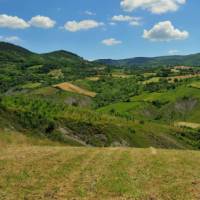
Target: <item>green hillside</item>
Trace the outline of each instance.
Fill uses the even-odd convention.
[[[52,84],[82,78],[99,74],[104,73],[104,67],[100,64],[89,62],[78,56],[70,52],[64,51],[56,51],[51,53],[43,54],[39,54],[33,53],[21,47],[8,43],[0,42],[0,93],[5,92],[11,90],[18,90],[25,84],[35,83],[39,83],[43,86],[52,85]]]
[[[2,119],[0,123],[1,137],[7,132],[24,134],[24,137],[36,138],[34,140],[46,140],[63,145],[108,147],[113,146],[138,147],[142,148],[149,147],[175,149],[200,149],[200,144],[199,129],[194,127],[198,127],[200,114],[199,109],[200,101],[199,88],[193,86],[198,84],[199,80],[199,68],[194,68],[179,70],[171,68],[161,67],[147,70],[142,68],[133,70],[107,68],[106,66],[87,61],[73,53],[62,50],[44,54],[37,54],[18,46],[6,43],[0,43],[0,54],[1,58],[0,63],[0,118]],[[95,96],[88,96],[75,90],[77,89],[94,92]],[[54,85],[66,82],[63,89]],[[16,140],[11,134],[10,138]]]
[[[111,67],[87,61],[75,54],[63,50],[44,54],[33,53],[23,48],[6,43],[0,43],[0,199],[4,200],[17,199],[42,199],[46,200],[61,199],[100,199],[169,200],[198,200],[200,192],[199,154],[200,144],[200,68],[196,66],[185,68],[168,67],[164,64],[154,68],[143,68]],[[136,61],[142,63],[143,58]],[[151,62],[147,58],[145,62]]]

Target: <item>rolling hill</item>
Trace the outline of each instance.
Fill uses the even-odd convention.
[[[74,62],[75,60],[80,62],[84,62],[83,58],[82,58],[75,54],[62,50],[48,53],[40,54],[34,53],[22,47],[12,44],[4,42],[0,42],[0,62],[3,63],[9,62],[10,63],[12,62],[17,63],[15,62],[23,63],[27,63],[31,61],[36,63],[38,62],[41,64],[49,63],[54,62],[60,63],[65,62]]]
[[[200,66],[200,54],[198,53],[199,54],[193,54],[184,56],[174,55],[176,56],[171,56],[151,57],[140,57],[125,59],[117,60],[107,59],[103,59],[97,60],[95,61],[102,64],[109,65],[119,67],[151,67],[170,66],[180,65],[193,66]]]
[[[4,42],[0,42],[0,92],[4,92],[19,85],[23,85],[31,82],[36,83],[40,83],[43,85],[50,85],[66,81],[76,80],[77,79],[104,73],[105,69],[105,66],[92,62],[90,62],[73,53],[66,51],[62,50],[43,54],[34,53],[28,50],[18,46]]]
[[[44,54],[37,54],[18,46],[6,43],[0,43],[0,199],[4,200],[17,199],[62,199],[99,199],[170,200],[198,200],[200,192],[200,178],[199,174],[200,156],[199,152],[200,146],[200,75],[200,67],[185,69],[166,68],[166,65],[177,64],[198,64],[198,55],[183,57],[139,58],[131,60],[119,61],[118,66],[138,66],[132,70],[125,67],[107,67],[103,64],[88,61],[73,53],[61,50]],[[158,68],[144,69],[140,66],[161,66]],[[116,65],[114,60],[107,63]]]
[[[142,148],[152,146],[157,148],[190,149],[200,149],[198,130],[189,130],[178,126],[174,126],[175,123],[199,123],[198,119],[199,113],[199,98],[198,93],[199,89],[191,87],[192,83],[198,84],[198,77],[190,77],[196,81],[191,80],[188,84],[184,79],[174,83],[166,80],[161,80],[157,75],[162,73],[158,71],[152,71],[150,79],[144,77],[145,71],[138,73],[134,71],[129,72],[119,71],[116,69],[108,69],[103,65],[88,61],[73,53],[66,51],[56,51],[44,54],[37,54],[18,46],[2,42],[0,42],[0,120],[0,128],[2,136],[7,132],[13,132],[25,134],[35,138],[41,137],[54,142],[59,142],[63,145],[79,145],[104,147],[115,146],[138,147]],[[150,60],[145,58],[138,58],[137,63],[150,62]],[[156,83],[151,83],[151,78],[156,79]],[[183,72],[186,73],[198,73],[195,71]],[[175,72],[175,75],[178,76],[182,72]],[[170,74],[174,73],[167,69]],[[165,102],[162,98],[166,98]]]

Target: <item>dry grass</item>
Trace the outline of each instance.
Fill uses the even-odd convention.
[[[33,136],[29,134],[26,135],[20,132],[13,130],[9,130],[1,129],[0,127],[0,149],[3,148],[5,148],[9,146],[19,146],[17,147],[24,146],[36,145],[41,146],[55,146],[62,145],[58,142],[54,142],[48,139],[44,138],[38,138]]]
[[[196,129],[200,128],[200,124],[198,123],[184,122],[177,122],[176,121],[175,126],[181,127],[185,127],[189,128]]]
[[[58,84],[53,86],[62,90],[71,92],[80,94],[91,97],[95,97],[96,95],[96,93],[94,92],[89,91],[84,89],[72,84],[73,83],[66,82],[62,83]]]
[[[40,199],[52,200],[55,199],[63,200],[72,199],[100,199],[118,199],[149,200],[200,200],[200,153],[193,151],[174,151],[151,149],[111,148],[82,148],[60,147],[38,147],[18,147],[0,148],[0,200],[25,199],[31,200]]]

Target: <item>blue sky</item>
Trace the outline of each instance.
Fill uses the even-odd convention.
[[[200,28],[199,24],[200,14],[199,10],[200,6],[200,1],[196,0],[56,0],[0,0],[0,40],[16,43],[36,52],[45,52],[62,49],[74,52],[87,59],[110,58],[116,59],[140,56],[156,56],[174,54],[187,54],[200,52]]]

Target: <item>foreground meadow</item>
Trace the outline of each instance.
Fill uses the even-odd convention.
[[[200,153],[195,151],[158,150],[153,148],[143,149],[121,148],[83,148],[61,147],[23,146],[19,147],[15,146],[9,146],[0,149],[0,200],[33,199],[92,199],[122,199],[145,200],[196,200],[200,199]]]

